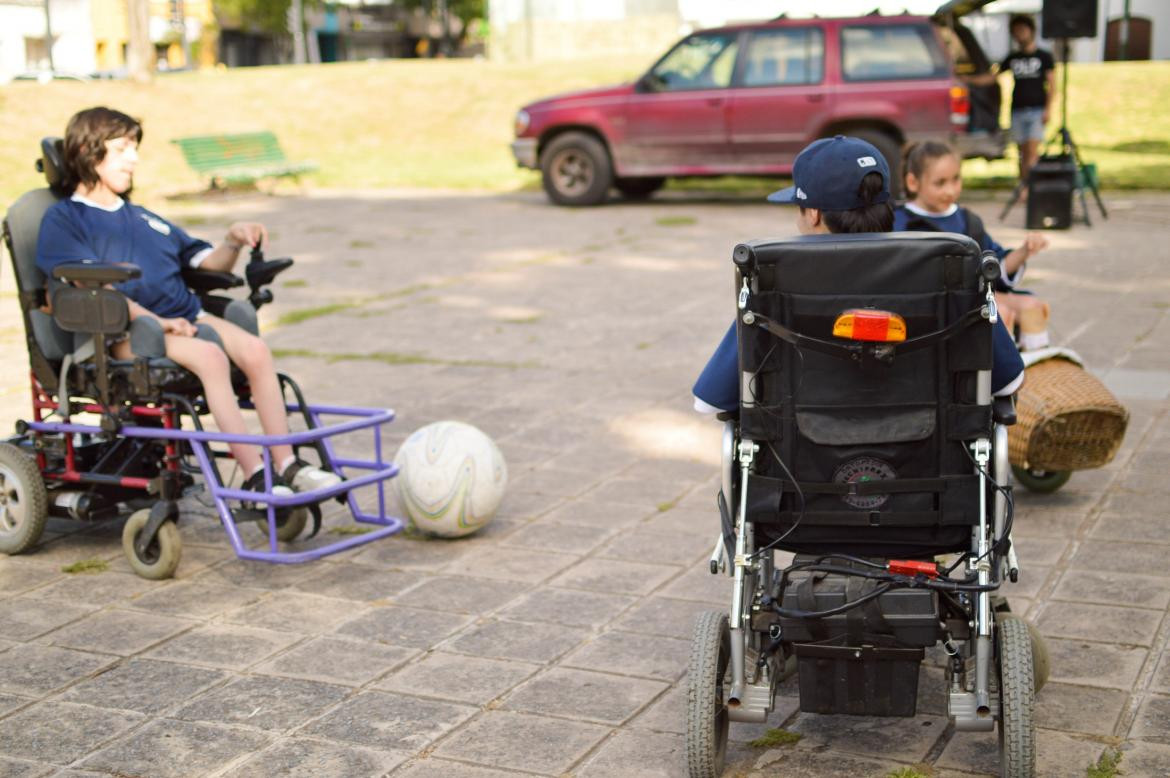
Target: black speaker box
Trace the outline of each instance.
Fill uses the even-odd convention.
[[[1075,161],[1069,156],[1061,155],[1041,158],[1030,170],[1028,180],[1028,193],[1026,223],[1027,229],[1070,229],[1072,222],[1073,194],[1076,188],[1077,170]]]
[[[1098,36],[1098,0],[1045,0],[1042,7],[1041,26],[1041,36],[1048,39],[1077,38],[1093,38]]]

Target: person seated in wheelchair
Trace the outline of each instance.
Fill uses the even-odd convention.
[[[876,147],[860,138],[840,136],[814,141],[798,155],[793,168],[793,185],[769,195],[768,202],[797,205],[796,228],[801,235],[829,234],[888,233],[894,230],[894,212],[891,201],[888,163]],[[693,388],[695,410],[706,415],[738,410],[740,386],[735,326],[733,322],[703,369]],[[1010,396],[1018,390],[1024,380],[1024,364],[1010,334],[1001,320],[994,328],[992,391],[995,396]]]
[[[77,112],[68,123],[64,140],[65,187],[72,195],[54,204],[44,215],[37,243],[36,264],[50,279],[55,266],[76,261],[129,262],[141,268],[142,277],[115,286],[128,299],[130,320],[154,318],[163,330],[166,356],[199,378],[208,407],[221,432],[246,435],[247,429],[232,383],[231,363],[243,371],[264,434],[285,436],[289,431],[284,401],[271,352],[263,340],[232,323],[202,309],[199,298],[185,285],[181,274],[184,266],[231,272],[244,245],[257,247],[268,238],[262,223],[234,222],[218,247],[190,236],[180,227],[129,200],[143,132],[141,122],[123,113],[102,106]],[[341,477],[298,459],[289,445],[272,446],[274,495],[279,496],[338,485]],[[264,491],[264,465],[258,446],[231,443],[230,452],[245,474],[244,489]],[[134,359],[130,339],[124,338],[111,346],[116,359]]]

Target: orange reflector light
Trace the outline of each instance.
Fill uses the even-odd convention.
[[[869,309],[853,309],[840,314],[834,323],[833,336],[855,340],[886,342],[901,342],[906,340],[906,327],[904,319],[900,316],[891,312]]]

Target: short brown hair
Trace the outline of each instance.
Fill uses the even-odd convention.
[[[81,111],[74,115],[67,124],[64,141],[65,186],[68,191],[72,191],[79,185],[93,186],[99,180],[96,169],[105,157],[107,141],[132,136],[139,144],[144,134],[140,121],[118,111],[100,106]]]

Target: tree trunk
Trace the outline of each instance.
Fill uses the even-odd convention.
[[[155,68],[155,57],[154,48],[150,40],[149,27],[150,16],[149,0],[127,0],[127,13],[129,38],[127,50],[127,65],[130,77],[137,82],[150,82]]]

